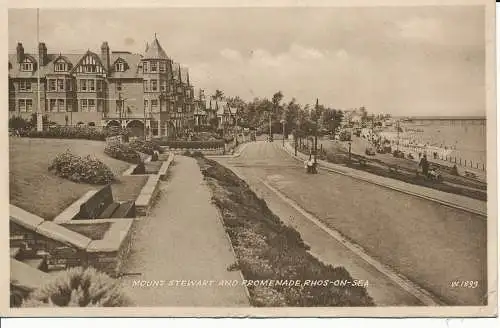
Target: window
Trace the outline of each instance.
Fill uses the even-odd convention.
[[[149,87],[148,80],[144,80],[143,83],[144,90],[145,92],[149,91]]]
[[[81,99],[80,102],[80,108],[82,112],[86,111],[88,110],[88,106],[87,99]]]
[[[19,110],[22,112],[30,112],[32,111],[33,103],[32,99],[19,99],[18,102],[19,106]]]
[[[95,90],[95,80],[88,80],[88,84],[89,90],[90,92],[94,92]]]
[[[162,80],[161,82],[160,80],[161,86],[161,91],[166,92],[167,90],[167,82],[166,80]]]
[[[166,63],[164,62],[160,62],[159,67],[160,72],[165,72],[166,70]]]
[[[59,62],[55,64],[55,71],[59,72],[63,72],[66,71],[66,63],[62,62]]]
[[[104,81],[98,80],[97,79],[96,84],[97,91],[102,91],[103,88],[102,87],[103,82]]]
[[[151,80],[151,87],[152,91],[158,91],[158,81],[156,80]]]
[[[148,106],[148,101],[146,98],[144,101],[144,108],[147,112]]]
[[[116,90],[118,91],[122,91],[122,82],[117,82],[116,85]]]
[[[67,111],[70,112],[74,111],[73,110],[73,104],[71,99],[67,99],[66,102]]]
[[[157,62],[154,61],[150,63],[151,67],[151,72],[157,72]]]
[[[57,90],[60,91],[64,91],[65,89],[65,84],[63,79],[58,79],[57,82]]]
[[[116,111],[117,113],[121,113],[122,112],[123,104],[124,106],[124,101],[122,100],[116,100]]]
[[[104,110],[104,100],[102,99],[97,99],[97,111],[99,112],[103,112]]]
[[[116,62],[116,67],[115,67],[117,72],[123,72],[125,70],[125,66],[123,62],[118,62],[117,64]]]
[[[88,99],[88,110],[93,112],[96,111],[96,100],[94,99]]]
[[[25,62],[21,64],[21,70],[24,71],[33,71],[33,64],[30,62]]]
[[[86,92],[87,90],[87,80],[83,79],[81,80],[80,81],[80,91]]]
[[[143,65],[143,72],[147,73],[149,71],[148,68],[148,62],[144,62]]]
[[[94,65],[86,65],[85,68],[85,72],[90,73],[95,73],[96,71],[96,66]]]
[[[19,83],[19,87],[20,91],[31,91],[31,82],[29,81],[20,81]]]
[[[73,87],[72,89],[72,81],[70,80],[66,80],[66,87],[67,91],[72,91]]]
[[[49,102],[49,109],[52,113],[53,112],[57,111],[57,100],[55,99],[50,99]]]
[[[153,112],[158,110],[158,100],[151,100],[151,111]]]
[[[26,99],[26,110],[27,112],[31,112],[33,108],[33,100],[31,99]]]
[[[56,80],[54,79],[50,79],[49,82],[49,91],[56,91]]]
[[[59,99],[57,100],[58,106],[58,111],[62,112],[65,111],[65,100],[63,99]]]

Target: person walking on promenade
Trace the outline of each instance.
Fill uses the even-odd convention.
[[[428,163],[426,154],[424,154],[420,161],[419,166],[420,167],[422,167],[422,172],[424,176],[428,176],[429,162]]]

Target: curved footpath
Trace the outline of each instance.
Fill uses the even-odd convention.
[[[206,307],[217,306],[221,307],[250,306],[244,287],[240,284],[232,287],[217,285],[222,281],[242,280],[239,271],[230,272],[226,269],[236,261],[234,254],[219,216],[218,210],[211,202],[211,193],[205,182],[195,159],[176,155],[175,163],[171,166],[168,180],[160,182],[160,194],[149,216],[139,219],[131,253],[124,270],[126,274],[122,279],[136,306],[202,306]],[[181,286],[191,283],[196,283],[206,281],[206,286]],[[157,285],[139,287],[140,282]],[[210,285],[209,281],[216,281]]]

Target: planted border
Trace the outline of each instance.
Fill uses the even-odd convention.
[[[308,253],[308,246],[304,244],[299,233],[291,227],[284,225],[280,220],[268,207],[265,201],[257,197],[245,182],[237,177],[233,172],[214,161],[204,158],[197,159],[205,178],[213,193],[213,201],[221,212],[226,230],[229,235],[238,259],[238,267],[246,280],[273,281],[323,281],[354,280],[345,268],[326,265]],[[312,285],[285,285],[271,284],[264,286],[248,286],[252,305],[257,306],[374,306],[373,299],[369,296],[365,287],[361,286],[342,287],[327,283]]]

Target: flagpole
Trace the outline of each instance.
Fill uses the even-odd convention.
[[[37,131],[42,131],[43,129],[43,120],[41,110],[41,100],[40,79],[40,72],[41,64],[43,64],[39,61],[41,60],[40,56],[38,56],[37,75],[37,126]],[[38,48],[40,43],[39,36],[39,8],[37,8],[37,46]]]

